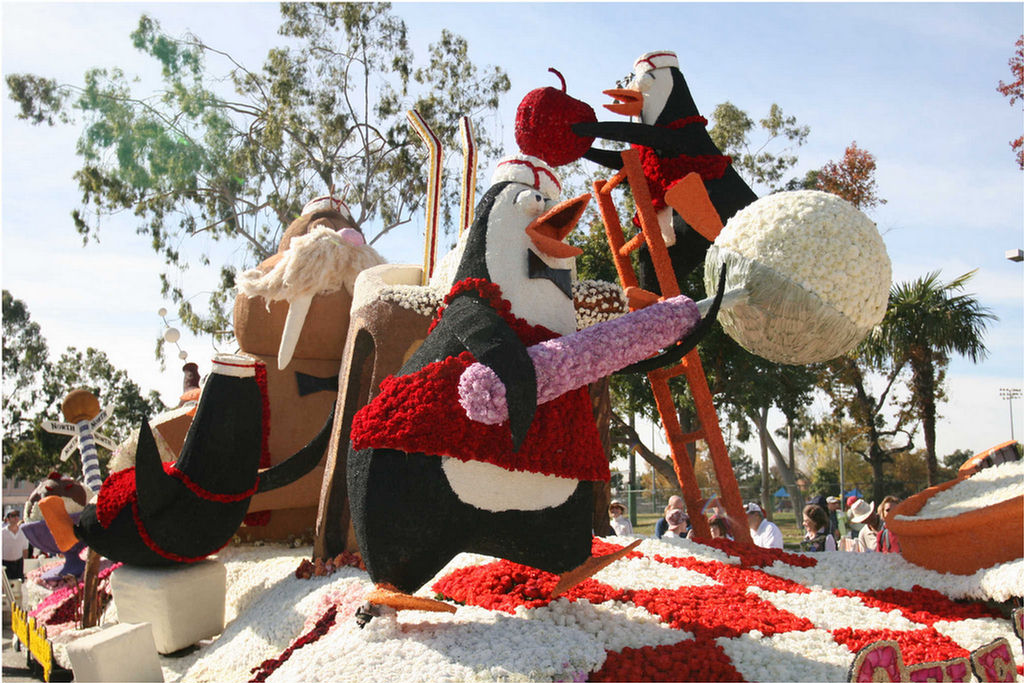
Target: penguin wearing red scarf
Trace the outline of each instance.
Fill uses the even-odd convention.
[[[605,91],[617,103],[604,106],[612,112],[637,118],[632,122],[611,121],[574,124],[571,129],[579,136],[626,142],[637,148],[675,273],[681,284],[687,274],[702,263],[707,250],[718,233],[702,232],[686,223],[674,209],[673,186],[692,171],[699,174],[723,225],[739,210],[756,200],[757,196],[733,168],[730,157],[722,155],[706,130],[707,120],[699,113],[674,52],[657,51],[644,54],[633,65],[634,78],[626,88]],[[583,157],[616,171],[622,167],[622,159],[618,151],[590,148]],[[660,292],[646,247],[640,250],[640,284],[644,289]]]
[[[378,613],[380,606],[454,612],[453,605],[411,596],[461,551],[487,554],[563,575],[562,590],[627,552],[591,558],[593,482],[609,479],[609,466],[598,436],[586,386],[538,407],[536,377],[526,346],[576,331],[571,284],[578,249],[562,241],[574,228],[589,199],[588,194],[555,204],[560,188],[553,170],[538,158],[518,154],[500,161],[492,185],[478,204],[452,286],[425,341],[396,374],[383,380],[379,394],[353,418],[347,469],[351,516],[362,558],[376,587],[357,617],[361,625]],[[459,403],[457,383],[464,369],[476,360],[490,367],[504,384],[510,419],[491,426],[471,421]]]
[[[241,524],[254,494],[287,485],[312,470],[324,455],[330,436],[333,411],[317,436],[290,458],[259,473],[259,464],[266,445],[269,411],[266,395],[266,372],[262,362],[246,356],[220,354],[213,359],[212,370],[200,397],[197,410],[176,463],[162,463],[148,420],[141,425],[134,467],[114,472],[105,480],[95,500],[85,507],[76,523],[72,522],[59,498],[45,498],[38,504],[61,551],[82,540],[99,555],[134,566],[166,566],[200,561],[228,543]]]

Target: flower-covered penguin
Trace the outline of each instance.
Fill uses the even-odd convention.
[[[643,54],[633,63],[634,78],[627,87],[604,91],[618,101],[605,106],[613,113],[635,117],[632,122],[610,121],[577,123],[571,128],[579,135],[629,143],[639,151],[644,173],[676,276],[681,283],[687,274],[703,262],[705,253],[716,236],[700,226],[690,226],[675,209],[683,201],[675,199],[673,186],[692,171],[699,174],[723,224],[739,210],[758,198],[731,164],[731,158],[722,154],[706,130],[707,120],[701,115],[691,94],[674,52],[661,50]],[[584,157],[614,170],[623,167],[620,152],[591,147]],[[640,250],[640,285],[650,291],[660,292],[646,248]]]
[[[62,499],[52,495],[38,503],[57,544],[62,552],[81,541],[106,558],[138,566],[162,566],[199,561],[222,548],[239,528],[254,494],[286,486],[314,468],[327,446],[333,412],[317,435],[290,459],[262,472],[257,471],[266,447],[266,377],[262,362],[244,356],[221,354],[216,357],[180,454],[174,464],[162,462],[148,421],[141,425],[134,466],[108,475],[95,499],[84,507],[76,523],[71,521]]]
[[[452,606],[410,596],[457,554],[466,551],[493,555],[562,575],[557,594],[629,551],[591,558],[592,483],[609,479],[608,462],[600,442],[585,384],[544,402],[539,377],[526,347],[576,332],[576,316],[572,295],[576,248],[564,242],[586,207],[587,195],[555,204],[560,188],[553,170],[538,158],[520,155],[501,160],[491,187],[480,201],[450,290],[428,336],[396,374],[382,381],[379,394],[353,418],[347,469],[352,521],[364,562],[377,588],[370,596],[365,618],[373,615],[378,605],[444,610]],[[478,362],[500,379],[505,419],[476,421],[460,401],[460,380]]]

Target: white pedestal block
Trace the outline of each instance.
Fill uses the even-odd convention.
[[[163,676],[154,641],[152,626],[148,623],[132,624],[119,622],[96,633],[83,637],[68,644],[67,651],[76,682],[163,682]]]
[[[151,623],[157,652],[167,654],[182,649],[199,641],[220,634],[224,627],[226,588],[226,570],[221,562],[209,559],[197,563],[167,568],[156,568],[123,566],[111,574],[111,587],[119,622],[124,623]]]

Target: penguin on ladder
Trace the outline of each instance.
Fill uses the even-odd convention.
[[[556,204],[560,186],[553,170],[538,158],[519,155],[500,161],[492,184],[478,205],[452,286],[425,340],[396,374],[382,381],[379,394],[353,417],[347,472],[352,521],[363,560],[376,587],[356,618],[363,624],[379,612],[379,606],[454,612],[453,605],[411,595],[462,551],[492,555],[561,575],[556,595],[624,555],[632,546],[607,556],[591,557],[593,481],[608,481],[609,473],[585,385],[538,406],[536,373],[525,347],[576,331],[571,285],[578,248],[563,242],[583,213],[590,196],[584,195]],[[459,401],[459,376],[475,361],[491,368],[503,384],[509,419],[498,425],[471,421]]]
[[[701,116],[682,73],[675,52],[655,51],[640,56],[633,66],[634,78],[626,88],[606,90],[605,94],[614,98],[616,103],[604,106],[614,113],[634,117],[634,122],[608,121],[574,124],[571,129],[578,135],[630,143],[639,150],[645,176],[650,187],[652,200],[677,278],[682,281],[689,272],[702,263],[708,248],[717,235],[695,225],[690,225],[679,215],[687,200],[685,185],[678,182],[691,172],[699,173],[709,197],[723,225],[739,210],[758,198],[732,166],[730,157],[722,155],[706,130],[707,120]],[[617,171],[623,165],[618,151],[590,148],[583,157]],[[660,293],[647,250],[642,248],[639,275],[641,288]]]

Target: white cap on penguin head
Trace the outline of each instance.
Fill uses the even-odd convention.
[[[660,50],[642,54],[635,62],[633,68],[635,76],[639,76],[648,71],[655,69],[671,67],[679,68],[678,58],[675,52],[664,50]]]
[[[504,157],[499,161],[492,178],[492,184],[509,181],[518,183],[537,189],[546,200],[557,200],[561,192],[561,185],[557,175],[549,165],[539,158],[523,154],[518,154]]]

